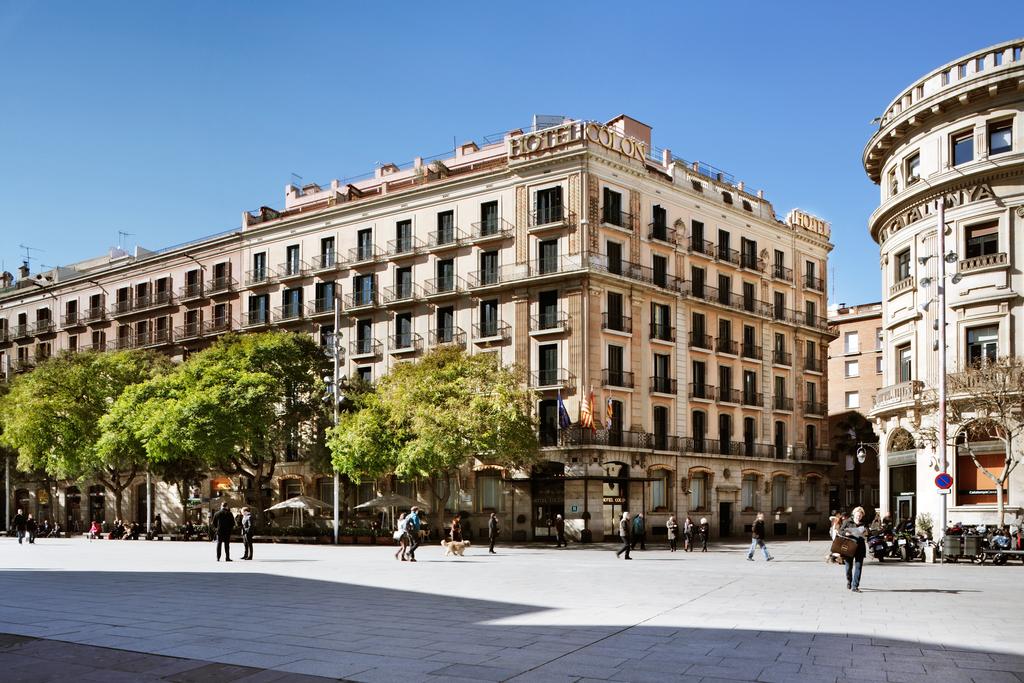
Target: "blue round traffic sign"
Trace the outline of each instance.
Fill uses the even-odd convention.
[[[944,472],[936,475],[935,482],[936,486],[940,489],[946,490],[951,488],[953,484],[953,478],[948,472]]]

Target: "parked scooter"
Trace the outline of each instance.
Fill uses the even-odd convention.
[[[876,534],[869,537],[867,542],[868,546],[868,551],[878,562],[883,562],[886,558],[893,559],[899,559],[899,547],[897,544],[895,536],[891,530],[885,529]]]

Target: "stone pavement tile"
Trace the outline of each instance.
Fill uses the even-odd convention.
[[[25,636],[4,633],[0,635],[0,651],[5,651],[10,649],[19,647],[25,644],[35,642],[35,639]]]
[[[1013,667],[1017,667],[1016,670],[1021,671],[1019,662],[1010,662],[989,660],[989,661],[966,659],[954,659],[955,664],[958,668],[970,670],[989,670],[1000,671],[1013,670]]]
[[[297,654],[279,655],[253,652],[239,651],[230,654],[219,656],[217,662],[255,668],[274,668],[303,658]]]
[[[508,679],[509,683],[574,683],[579,680],[579,677],[565,674],[545,673],[541,673],[537,671],[529,671],[518,676]]]
[[[691,667],[685,672],[689,675],[698,675],[706,677],[730,678],[744,680],[755,680],[765,665],[759,663],[751,662],[747,660],[731,662],[727,660],[718,665],[706,665],[698,664]]]
[[[971,671],[971,679],[972,683],[1020,683],[1024,678],[1024,671],[1019,669],[1015,672],[1007,671],[977,670]]]
[[[236,680],[232,683],[325,683],[329,680],[334,680],[321,677],[280,671],[271,669],[267,669]]]
[[[571,662],[565,662],[561,659],[557,659],[533,670],[546,675],[551,674],[567,675],[578,677],[586,677],[602,679],[606,679],[610,676],[615,674],[617,670],[603,667]]]
[[[217,663],[208,663],[202,666],[164,677],[164,679],[173,683],[225,683],[239,679],[257,672],[256,668]]]
[[[166,680],[157,677],[136,672],[126,672],[107,669],[96,669],[89,673],[77,676],[75,681],[80,681],[92,683],[154,683]]]
[[[480,681],[503,681],[523,673],[523,669],[503,668],[482,665],[462,664],[454,664],[429,672],[431,675],[452,678],[459,678]]]
[[[346,663],[339,661],[300,660],[280,665],[277,669],[281,671],[312,675],[333,678],[346,678],[371,668],[363,663]]]

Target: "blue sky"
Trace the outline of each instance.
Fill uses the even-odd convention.
[[[654,144],[729,171],[752,188],[764,188],[780,217],[795,205],[825,218],[833,224],[833,300],[850,303],[878,300],[877,250],[864,227],[879,195],[860,167],[860,153],[873,127],[868,123],[911,80],[964,53],[1013,37],[1013,22],[961,21],[963,3],[711,3],[366,3],[6,2],[0,6],[0,258],[12,272],[21,261],[20,243],[35,247],[33,270],[101,254],[128,231],[127,246],[163,247],[239,226],[242,210],[283,204],[283,188],[294,173],[319,182],[369,171],[378,162],[402,162],[451,149],[453,137],[460,142],[528,123],[535,112],[604,120],[623,112],[654,126]]]

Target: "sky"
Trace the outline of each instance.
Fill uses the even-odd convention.
[[[535,112],[604,121],[622,112],[653,126],[653,143],[687,159],[707,162],[766,192],[780,218],[796,206],[832,222],[829,300],[851,304],[880,300],[878,253],[865,225],[880,196],[859,162],[874,119],[914,79],[967,52],[1016,37],[1013,22],[939,20],[962,15],[962,2],[753,2],[371,3],[11,2],[0,3],[0,266],[14,272],[30,246],[33,271],[100,255],[114,245],[160,248],[239,227],[242,211],[283,204],[283,189],[296,173],[305,182],[326,182],[371,171],[375,165],[442,153],[458,143],[529,124]]]

